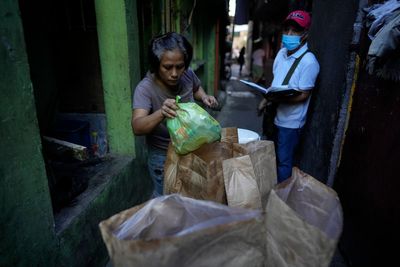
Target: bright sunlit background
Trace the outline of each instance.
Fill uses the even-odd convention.
[[[229,0],[229,16],[233,17],[235,15],[236,5],[236,0]]]
[[[232,25],[232,24],[227,27],[230,33],[234,33],[233,35],[233,39],[231,39],[232,43],[232,58],[234,59],[238,57],[239,56],[239,52],[242,47],[246,45],[247,39],[248,24],[240,25]],[[230,18],[235,16],[236,6],[236,0],[229,0],[229,14]],[[234,27],[234,29],[231,28]]]

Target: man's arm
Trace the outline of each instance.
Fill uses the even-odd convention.
[[[301,92],[299,95],[291,96],[276,96],[274,97],[270,96],[266,96],[267,100],[274,102],[281,103],[292,104],[299,103],[304,101],[310,96],[312,88],[308,90],[302,91]]]

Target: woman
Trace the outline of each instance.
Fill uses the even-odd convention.
[[[171,32],[152,39],[149,46],[149,52],[150,70],[143,79],[137,86],[134,93],[133,103],[132,124],[133,131],[135,135],[146,135],[148,150],[148,168],[154,184],[153,198],[163,194],[163,187],[164,165],[168,146],[170,139],[168,131],[166,127],[165,118],[175,118],[178,107],[175,102],[175,99],[178,94],[181,98],[181,102],[192,102],[195,100],[202,101],[206,106],[215,107],[218,103],[214,96],[207,95],[201,86],[200,81],[193,71],[189,67],[192,58],[193,48],[184,36],[174,32]]]
[[[263,41],[259,41],[254,44],[254,51],[252,55],[252,74],[253,82],[256,83],[261,84],[264,77],[264,67],[266,58],[264,57],[266,56],[265,51],[263,47]]]

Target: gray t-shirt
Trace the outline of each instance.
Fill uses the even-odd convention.
[[[155,81],[154,74],[148,72],[144,78],[140,82],[135,89],[133,99],[133,109],[143,109],[148,110],[150,114],[161,108],[163,103],[167,98],[171,98],[175,99],[178,94],[181,98],[180,102],[194,102],[194,93],[200,88],[200,80],[191,69],[187,69],[183,74],[180,80],[176,92],[168,91],[159,87]],[[146,136],[147,144],[148,144],[161,149],[167,150],[170,139],[165,120],[157,126],[153,131]]]

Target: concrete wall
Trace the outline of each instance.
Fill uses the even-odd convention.
[[[44,164],[41,152],[41,144],[32,87],[29,74],[29,68],[26,55],[22,27],[18,9],[17,2],[10,0],[1,1],[0,8],[0,92],[1,97],[0,114],[0,202],[0,266],[51,266],[54,261],[55,256],[53,252],[56,242],[53,226],[53,220],[51,204]]]
[[[115,153],[107,171],[98,176],[99,186],[93,188],[85,203],[84,209],[74,210],[75,214],[56,231],[44,161],[35,104],[26,51],[22,25],[17,1],[5,0],[0,3],[0,145],[1,149],[0,162],[0,266],[103,266],[107,261],[107,253],[98,228],[98,223],[115,213],[144,201],[151,192],[151,184],[145,169],[143,158],[134,161],[134,140],[130,127],[131,105],[131,85],[138,81],[137,73],[139,63],[133,60],[140,58],[134,40],[128,40],[128,36],[135,35],[135,13],[126,12],[127,5],[136,6],[134,0],[108,2],[110,6],[106,5],[104,1],[96,1],[96,10],[100,18],[100,41],[102,72],[105,80],[107,119],[109,126],[109,134],[113,137],[109,148]],[[142,147],[137,147],[138,151],[143,151]]]
[[[346,85],[346,76],[350,45],[352,34],[353,25],[358,7],[358,1],[341,0],[337,1],[313,1],[312,24],[310,35],[310,43],[311,49],[315,52],[320,65],[320,71],[317,86],[313,92],[312,101],[309,108],[308,119],[305,128],[301,146],[300,165],[301,169],[318,179],[325,182],[328,175],[335,133],[338,119],[338,115]]]
[[[105,266],[108,260],[108,255],[98,227],[99,222],[113,215],[118,212],[131,207],[148,199],[151,193],[151,181],[147,174],[146,166],[137,161],[132,161],[132,157],[122,157],[118,156],[109,161],[102,172],[91,178],[91,183],[80,201],[80,207],[76,207],[68,213],[78,213],[75,219],[60,226],[61,229],[56,233],[59,241],[59,248],[56,266],[60,267],[79,266]]]

